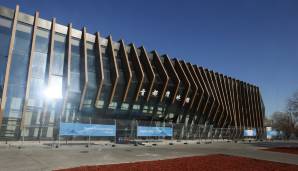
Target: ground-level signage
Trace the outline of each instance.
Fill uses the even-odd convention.
[[[164,137],[169,136],[167,137],[172,137],[173,135],[173,128],[171,127],[156,127],[142,126],[138,126],[137,129],[137,136],[140,137],[147,137],[151,136]]]
[[[245,131],[244,129],[244,134],[242,134],[246,137],[255,137],[256,135],[256,129],[246,129]]]
[[[280,136],[282,133],[279,131],[272,129],[272,127],[266,127],[266,138],[268,139],[272,139],[274,137]]]
[[[60,123],[60,127],[59,132],[60,136],[104,136],[108,137],[109,136],[115,136],[116,134],[116,126],[114,125],[95,124],[91,124],[75,123]]]

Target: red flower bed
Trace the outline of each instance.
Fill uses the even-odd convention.
[[[298,156],[298,147],[275,147],[277,148],[272,148],[264,149],[262,150],[268,151],[279,152],[284,153],[297,154]]]
[[[132,163],[115,164],[107,165],[87,166],[83,166],[75,168],[64,169],[59,171],[152,171],[194,171],[201,170],[206,171],[219,170],[224,171],[237,170],[241,171],[252,170],[283,170],[287,171],[292,170],[298,170],[298,165],[292,165],[275,162],[266,161],[262,160],[258,160],[249,158],[233,156],[221,155],[210,155],[208,156],[188,157],[173,159],[154,161],[148,161]]]

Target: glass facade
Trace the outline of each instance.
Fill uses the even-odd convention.
[[[111,91],[112,82],[111,81],[111,57],[109,53],[108,48],[105,46],[101,45],[102,58],[103,66],[104,78],[103,85],[100,96],[97,102],[96,107],[100,109],[102,109],[108,107],[109,105],[106,99],[108,99],[110,95]]]
[[[223,117],[217,117],[221,127],[236,126],[235,120],[241,120],[242,124],[251,127],[253,121],[240,116],[235,119],[231,117],[231,111],[221,105],[220,101],[228,101],[227,106],[232,104],[233,100],[227,92],[233,91],[243,98],[238,105],[245,108],[250,104],[243,104],[252,93],[248,87],[253,85],[240,86],[242,91],[234,90],[238,86],[233,86],[235,80],[228,77],[216,74],[210,79],[211,72],[194,65],[182,63],[175,59],[164,59],[153,52],[147,53],[143,47],[136,48],[132,45],[127,46],[118,42],[114,42],[109,39],[100,37],[98,41],[95,35],[86,33],[86,37],[82,38],[83,31],[77,30],[67,31],[68,27],[57,24],[54,31],[50,26],[51,22],[44,20],[37,22],[35,33],[33,34],[33,17],[28,15],[19,17],[16,26],[15,39],[14,44],[10,47],[12,27],[12,16],[8,16],[0,10],[0,97],[2,102],[1,109],[2,123],[0,133],[0,137],[18,139],[22,136],[28,139],[57,139],[60,122],[101,123],[108,118],[110,123],[114,123],[114,119],[131,121],[141,123],[145,121],[159,123],[163,122],[180,124],[193,123],[187,118],[196,118],[192,120],[198,124],[215,124],[208,116],[215,116],[217,108],[221,108]],[[9,47],[12,50],[10,70],[6,73]],[[195,85],[199,82],[203,87],[198,91],[201,95],[196,95]],[[121,128],[126,129],[130,123],[122,121],[123,125],[116,125]],[[7,85],[6,96],[3,97],[4,84]],[[188,69],[187,65],[194,66],[193,70]],[[35,45],[31,44],[35,34]],[[5,81],[5,74],[9,74],[9,78]],[[260,93],[257,93],[258,97],[262,103]],[[191,110],[190,103],[195,100]],[[261,105],[257,102],[251,106]],[[116,86],[114,94],[111,90]],[[202,104],[198,102],[202,96]],[[187,97],[190,101],[185,103]],[[130,77],[131,81],[127,90]],[[105,76],[101,80],[101,74]],[[245,92],[245,96],[240,93]],[[122,133],[117,131],[117,135]],[[254,123],[263,123],[259,121]],[[128,64],[126,60],[127,54]],[[126,91],[127,95],[125,100]]]
[[[82,53],[80,47],[81,41],[80,39],[72,38],[71,41],[71,53],[70,72],[70,87],[69,87],[67,99],[64,120],[66,122],[73,122],[77,120],[79,116],[79,113],[78,113],[83,85],[83,78],[81,78],[82,75],[81,70],[81,66],[83,58]]]
[[[19,136],[19,130],[21,118],[23,110],[26,87],[27,74],[29,61],[29,56],[31,44],[32,34],[32,26],[28,25],[24,23],[18,22],[16,28],[15,42],[13,48],[11,65],[9,78],[8,82],[7,97],[6,104],[4,112],[4,118],[6,118],[6,127],[4,128],[5,132],[4,131],[5,136],[9,136],[14,137]]]
[[[1,101],[2,96],[4,81],[5,73],[7,61],[8,50],[10,41],[11,31],[11,24],[12,24],[11,20],[6,18],[0,17],[0,40],[1,38],[0,45],[0,83],[0,103]]]
[[[31,77],[29,91],[29,97],[26,109],[23,117],[25,129],[23,135],[33,138],[37,138],[40,134],[40,130],[42,121],[42,117],[44,106],[44,96],[46,85],[47,65],[47,61],[49,57],[48,53],[49,41],[50,34],[49,31],[41,28],[37,28],[36,33],[35,48],[33,52],[32,62],[31,69]]]
[[[67,58],[66,57],[66,36],[62,34],[56,32],[53,36],[54,40],[54,43],[52,55],[50,56],[49,71],[46,87],[43,92],[45,91],[44,95],[45,101],[44,111],[41,120],[41,128],[38,137],[43,138],[49,139],[48,138],[56,137],[57,132],[54,130],[59,123],[62,111],[63,99],[63,94],[65,85],[63,80],[65,80],[66,76],[65,67]]]
[[[89,111],[91,112],[93,107],[94,107],[96,101],[96,97],[99,83],[98,74],[99,76],[99,62],[97,56],[97,52],[95,48],[95,44],[90,42],[87,42],[87,57],[88,65],[87,63],[88,73],[88,82],[86,95],[84,101],[84,105],[83,103],[84,110]]]

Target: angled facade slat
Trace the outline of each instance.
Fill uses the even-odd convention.
[[[256,99],[258,103],[257,107],[259,116],[259,122],[261,123],[260,126],[262,128],[264,128],[263,122],[264,120],[264,115],[262,111],[261,103],[261,99],[259,89],[258,87],[255,87],[256,95],[257,96]]]
[[[249,128],[249,116],[248,118],[247,109],[246,111],[247,107],[245,97],[246,97],[245,95],[244,82],[242,81],[240,81],[241,87],[241,94],[242,104],[243,118],[245,122],[245,128]]]
[[[55,37],[56,23],[56,18],[54,18],[52,19],[51,28],[50,42],[49,49],[49,54],[50,60],[49,58],[48,76],[48,80],[50,76],[50,74],[52,71],[53,58],[54,54],[54,41]]]
[[[255,118],[256,120],[257,126],[258,136],[260,133],[260,129],[261,127],[260,122],[261,124],[260,119],[257,106],[258,104],[256,94],[255,87],[253,84],[251,88],[253,100],[254,104],[253,102],[254,108]]]
[[[242,95],[241,88],[241,84],[239,80],[236,80],[237,93],[238,109],[239,115],[239,119],[241,127],[241,131],[243,131],[245,127],[244,116],[244,114],[242,104]],[[242,132],[238,135],[241,136],[242,136]]]
[[[223,127],[225,127],[229,126],[232,120],[232,119],[228,103],[227,94],[225,90],[226,90],[224,82],[224,77],[221,73],[219,76],[219,82],[221,87],[222,93],[224,100],[224,101],[226,108],[226,113],[223,125]]]
[[[254,94],[253,85],[250,85],[249,88],[250,92],[249,90],[251,101],[252,110],[255,126],[254,124],[254,128],[256,128],[257,132],[259,131],[258,127],[259,129],[258,117],[256,112],[255,103],[255,98]]]
[[[196,97],[197,97],[198,88],[192,75],[185,61],[181,60],[180,62],[183,69],[184,69],[186,76],[187,76],[190,83],[190,89],[189,94],[186,100],[187,106],[187,115],[188,120],[187,120],[189,127],[193,122],[193,120],[195,117],[196,116],[194,112],[195,109],[194,104],[197,99]]]
[[[234,122],[233,126],[236,128],[238,128],[238,124],[237,119],[235,107],[234,92],[232,78],[230,77],[227,78],[227,83],[229,88],[227,89],[229,90],[230,102],[231,109],[234,120]]]
[[[235,122],[233,126],[234,126],[234,127],[232,135],[233,138],[237,137],[239,130],[239,125],[237,117],[236,107],[235,100],[235,91],[234,82],[232,78],[230,77],[228,77],[228,79],[230,90],[231,103],[233,116],[234,118],[234,122]]]
[[[240,93],[239,86],[240,88],[239,81],[240,80],[233,80],[235,81],[236,97],[235,95],[236,101],[237,111],[239,124],[241,132],[243,130],[243,126],[244,124],[242,118],[241,104],[240,97],[241,96]],[[238,135],[241,136],[241,135],[242,134]]]
[[[224,88],[226,95],[226,96],[228,107],[230,117],[230,121],[229,126],[230,127],[235,125],[235,118],[234,118],[232,106],[231,101],[230,93],[229,82],[229,78],[226,76],[224,76],[223,79]]]
[[[98,32],[96,32],[95,37],[96,35],[95,40],[95,46],[97,47],[95,47],[97,54],[98,61],[99,73],[99,82],[98,80],[99,84],[98,87],[96,100],[98,100],[101,94],[104,81],[105,77],[104,75],[103,60],[101,46],[101,40],[100,33]]]
[[[198,66],[194,65],[195,72],[197,76],[198,80],[202,87],[204,91],[203,95],[204,99],[207,99],[203,101],[205,101],[205,105],[202,106],[201,110],[200,110],[202,114],[201,115],[199,118],[198,117],[196,123],[201,123],[205,124],[201,121],[203,120],[207,117],[208,113],[207,109],[208,105],[208,104],[212,103],[211,99],[211,95],[208,88],[207,87],[206,82],[205,82],[201,72]]]
[[[32,74],[32,66],[34,55],[35,44],[36,36],[37,24],[39,17],[39,12],[36,12],[35,14],[33,26],[32,37],[30,53],[29,60],[29,64],[28,68],[27,79],[25,95],[24,103],[23,108],[21,119],[21,121],[20,128],[23,129],[25,118],[26,117],[25,112],[27,109],[29,95],[31,82]]]
[[[251,122],[251,127],[254,128],[255,128],[254,113],[252,111],[252,104],[250,96],[250,86],[247,82],[246,84],[247,94],[248,106],[249,104],[248,108],[250,116]]]
[[[246,103],[247,107],[246,108],[249,119],[249,124],[250,128],[253,128],[253,124],[252,115],[250,108],[250,103],[248,91],[248,87],[247,83],[244,84],[245,88],[245,95]]]
[[[240,115],[241,115],[239,104],[239,99],[238,88],[238,84],[236,79],[232,79],[234,92],[234,99],[235,109],[236,119],[237,117],[238,132],[236,136],[238,139],[241,136],[242,132],[242,126],[241,119]]]
[[[173,81],[175,85],[174,87],[175,87],[173,91],[170,95],[171,95],[171,104],[173,104],[175,102],[177,94],[178,94],[180,82],[181,82],[177,73],[171,61],[167,55],[164,55],[164,64],[165,68],[167,71],[171,80],[173,80]]]
[[[221,81],[223,88],[224,95],[227,107],[228,117],[229,118],[227,123],[226,123],[228,127],[229,128],[233,121],[233,118],[230,106],[230,104],[227,87],[226,82],[227,82],[226,80],[226,76],[221,74]]]
[[[210,71],[206,69],[205,68],[204,73],[206,78],[209,84],[211,92],[212,92],[212,95],[214,99],[215,105],[214,104],[214,109],[209,118],[209,119],[213,126],[214,124],[215,126],[214,118],[219,111],[220,109],[220,103],[219,98],[216,91],[215,83],[214,83],[211,74],[212,76],[213,71]]]
[[[180,61],[181,65],[184,69],[186,76],[190,79],[188,79],[190,83],[191,87],[190,85],[190,89],[191,93],[187,96],[192,100],[188,102],[189,104],[189,110],[192,110],[194,103],[196,99],[198,88],[198,87],[188,67],[184,60]]]
[[[148,102],[150,98],[153,88],[155,80],[155,75],[149,59],[146,51],[144,47],[142,46],[143,47],[139,48],[141,51],[141,53],[139,57],[144,70],[146,72],[149,79],[149,86],[147,92],[148,92],[146,97],[146,101]]]
[[[239,80],[238,83],[239,81],[239,91],[240,97],[239,95],[240,99],[241,114],[242,118],[243,126],[244,129],[247,128],[248,123],[247,122],[245,110],[244,108],[245,108],[244,104],[244,100],[243,97],[244,99],[243,88],[243,82]]]
[[[216,99],[218,103],[218,107],[216,112],[215,115],[214,115],[212,120],[215,126],[219,127],[218,122],[219,124],[218,120],[220,115],[221,116],[223,114],[224,104],[223,106],[222,100],[220,95],[218,86],[217,82],[215,78],[215,73],[212,71],[209,72],[209,77],[211,81],[212,86],[213,84],[214,93],[216,97]]]
[[[126,84],[123,97],[122,100],[124,102],[125,102],[128,94],[129,89],[131,84],[132,78],[132,73],[129,63],[127,52],[125,45],[123,40],[121,40],[119,41],[120,45],[119,49],[121,56],[122,60],[124,64],[123,64],[125,76],[126,76]]]
[[[69,95],[69,90],[71,82],[71,67],[70,69],[71,63],[71,42],[72,38],[71,40],[72,30],[72,25],[71,22],[68,26],[67,39],[66,44],[67,42],[67,69],[66,80],[66,84],[64,96],[63,102],[62,113],[63,118],[65,115],[65,111]]]
[[[255,115],[253,102],[252,95],[251,87],[252,87],[249,83],[248,86],[248,93],[250,105],[250,112],[252,116],[253,124],[253,128],[256,128],[257,126]]]
[[[54,44],[55,34],[56,24],[56,20],[54,17],[52,20],[50,34],[49,54],[49,61],[47,69],[45,82],[47,87],[49,87],[51,85],[51,81],[50,77],[52,72],[54,56]],[[48,101],[45,101],[43,105],[43,109],[42,114],[39,120],[42,128],[46,121],[46,119],[48,108]],[[38,138],[40,138],[41,134],[41,129],[39,129],[38,134]]]
[[[185,104],[186,98],[188,97],[190,89],[190,83],[179,61],[175,58],[172,60],[174,67],[174,68],[179,77],[181,82],[180,81],[179,91],[178,95],[176,97],[176,101],[180,108],[178,112],[176,114],[174,118],[174,122],[177,123],[177,122],[182,123],[184,123],[187,117],[187,110]]]
[[[158,73],[160,76],[163,82],[163,87],[161,91],[161,95],[159,101],[160,102],[162,102],[165,96],[165,95],[167,88],[169,80],[169,76],[164,67],[157,52],[155,51],[151,52],[153,53],[153,60],[155,64],[158,71]]]
[[[114,48],[111,34],[108,38],[108,46],[107,46],[109,54],[109,58],[111,59],[111,71],[112,87],[111,92],[109,97],[108,104],[111,104],[113,100],[113,99],[116,89],[119,77],[119,75],[116,59],[114,52]]]
[[[207,114],[203,122],[204,123],[210,123],[209,119],[212,114],[213,111],[214,113],[216,103],[213,93],[212,89],[208,80],[207,75],[206,77],[206,72],[208,72],[208,70],[203,69],[205,68],[199,67],[198,69],[201,75],[201,76],[205,83],[206,89],[207,89],[209,93],[209,97],[211,101],[211,105],[210,106]]]
[[[179,61],[175,58],[173,60],[175,65],[175,69],[179,77],[185,88],[185,89],[182,96],[181,103],[183,107],[185,105],[185,101],[189,93],[190,89],[190,83]]]
[[[82,45],[81,49],[82,47],[83,57],[83,65],[84,75],[83,73],[84,77],[84,82],[83,89],[80,102],[79,110],[83,110],[82,109],[84,102],[88,86],[88,62],[86,42],[86,27],[84,27],[82,33]]]
[[[223,127],[225,117],[227,113],[226,105],[225,105],[222,92],[220,82],[219,73],[215,72],[217,73],[212,74],[212,77],[216,86],[216,88],[218,95],[221,106],[221,111],[220,116],[219,114],[216,118],[218,127]]]
[[[251,89],[252,87],[252,89],[254,105],[254,109],[255,115],[257,126],[258,132],[261,133],[262,127],[261,125],[262,121],[260,121],[260,117],[258,113],[258,104],[255,88],[257,86],[252,85]],[[260,135],[259,133],[258,135]]]
[[[237,81],[234,79],[232,79],[233,83],[234,90],[234,94],[235,108],[236,115],[239,128],[240,130],[242,125],[241,122],[239,114],[240,115],[239,107],[238,103],[239,105],[238,96],[238,92]]]
[[[247,107],[245,107],[248,120],[248,125],[251,130],[252,127],[252,120],[251,115],[249,109],[250,109],[249,104],[247,90],[247,85],[244,81],[244,90],[245,102],[245,106]]]
[[[222,107],[222,112],[218,119],[218,125],[220,125],[220,127],[224,127],[225,122],[228,115],[227,116],[228,112],[226,104],[226,102],[223,92],[223,88],[222,88],[220,75],[219,73],[215,73],[214,78],[215,82],[217,86],[217,89],[220,100]]]
[[[134,99],[135,102],[138,101],[140,94],[141,89],[143,84],[144,78],[144,72],[141,62],[140,62],[136,48],[134,44],[131,44],[130,46],[131,50],[130,52],[132,61],[136,75],[138,79],[138,83],[137,88]]]
[[[197,88],[198,88],[196,97],[197,101],[195,105],[195,108],[193,112],[196,114],[196,118],[198,118],[202,115],[200,114],[202,113],[198,112],[200,107],[202,108],[204,104],[203,103],[204,93],[205,93],[203,88],[200,82],[193,65],[189,63],[187,63],[190,73],[191,73],[194,80],[197,86]]]
[[[190,73],[191,73],[194,80],[197,86],[198,90],[197,96],[198,102],[196,106],[196,108],[194,112],[198,112],[199,108],[203,106],[200,105],[202,105],[203,97],[204,93],[205,93],[202,85],[201,82],[200,82],[195,70],[194,66],[191,63],[187,63]]]

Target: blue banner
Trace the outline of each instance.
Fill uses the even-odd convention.
[[[246,129],[248,130],[244,130],[244,136],[249,137],[255,137],[256,135],[256,129]]]
[[[267,136],[272,136],[270,137],[277,136],[279,135],[279,132],[275,130],[269,130],[271,131],[267,131]]]
[[[114,125],[93,124],[72,123],[60,123],[60,128],[59,132],[60,136],[115,136],[116,134],[116,126]]]
[[[173,135],[173,129],[170,127],[154,127],[142,126],[138,126],[137,129],[137,136],[141,137],[142,136],[146,137],[147,136],[157,136],[162,137],[167,136],[172,137]]]

